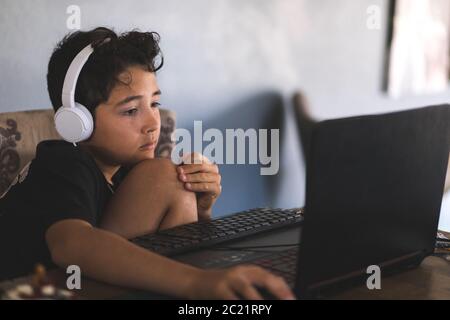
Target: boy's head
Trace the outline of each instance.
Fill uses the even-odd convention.
[[[132,31],[118,35],[112,30],[102,27],[87,31],[78,31],[67,35],[57,45],[49,61],[47,77],[47,86],[52,105],[55,111],[62,105],[62,90],[65,76],[70,64],[78,53],[87,45],[92,44],[95,50],[81,70],[77,83],[75,93],[75,100],[88,108],[95,118],[94,109],[101,103],[107,101],[113,87],[121,81],[118,76],[131,66],[139,66],[150,72],[155,72],[163,67],[163,58],[159,46],[159,35],[154,32],[144,32]],[[109,37],[110,41],[103,41]]]
[[[163,66],[163,60],[158,43],[159,37],[158,33],[132,31],[118,35],[112,30],[105,28],[97,28],[91,31],[83,32],[79,31],[68,35],[58,44],[49,61],[47,80],[48,90],[53,107],[56,111],[62,104],[61,96],[64,79],[70,64],[76,55],[85,47],[90,44],[94,46],[94,51],[80,72],[75,91],[75,101],[85,106],[91,113],[94,119],[94,131],[90,138],[81,144],[90,148],[98,160],[114,165],[120,165],[136,162],[146,158],[154,158],[154,147],[141,150],[140,146],[151,141],[158,140],[160,123],[158,101],[160,94],[154,73]]]

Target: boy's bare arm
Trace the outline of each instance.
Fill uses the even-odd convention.
[[[81,220],[63,220],[52,225],[46,232],[46,240],[54,262],[61,267],[65,267],[71,264],[75,264],[79,266],[83,275],[112,284],[123,286],[156,291],[180,297],[186,297],[190,283],[199,270],[152,253],[131,243],[125,239],[113,233],[92,227],[89,223]]]
[[[62,268],[74,264],[79,266],[83,275],[111,284],[153,291],[178,297],[194,299],[234,299],[238,298],[255,299],[261,299],[261,295],[256,291],[256,286],[266,289],[280,299],[293,298],[293,294],[282,279],[258,267],[252,266],[238,266],[233,268],[221,270],[202,270],[169,259],[146,250],[135,245],[123,238],[111,232],[95,228],[85,221],[73,219],[57,222],[46,231],[46,240],[54,262]]]

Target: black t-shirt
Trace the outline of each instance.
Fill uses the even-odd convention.
[[[126,174],[125,168],[119,170],[113,178],[114,187],[110,186],[91,155],[70,143],[59,140],[47,140],[38,144],[35,157],[28,166],[24,168],[0,200],[0,279],[30,273],[37,262],[49,266],[53,266],[45,238],[45,232],[52,224],[65,219],[80,219],[88,222],[94,226],[98,226],[105,206],[112,195],[111,187],[115,189]]]

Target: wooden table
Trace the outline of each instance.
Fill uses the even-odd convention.
[[[381,285],[381,290],[368,290],[366,286],[362,286],[350,289],[334,296],[333,299],[350,299],[354,300],[365,299],[380,299],[389,300],[394,299],[419,300],[426,300],[441,299],[450,300],[450,262],[438,257],[427,257],[418,268],[388,277],[382,278]]]

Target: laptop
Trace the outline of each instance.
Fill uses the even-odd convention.
[[[450,105],[442,105],[381,115],[357,117],[320,122],[314,129],[312,137],[310,166],[307,170],[305,217],[299,250],[295,288],[297,295],[314,294],[325,288],[356,279],[367,277],[367,268],[372,265],[378,265],[384,274],[418,266],[426,256],[433,255],[450,149]]]
[[[236,259],[236,263],[253,263],[264,267],[286,278],[299,299],[319,296],[325,292],[346,287],[367,279],[367,268],[374,265],[379,266],[383,275],[416,267],[428,256],[434,252],[436,235],[449,155],[450,139],[450,105],[441,105],[387,114],[331,120],[318,123],[313,130],[307,179],[305,216],[300,233],[300,246],[251,259]],[[221,266],[220,259],[216,259],[219,263],[208,267],[230,266],[229,261]],[[205,259],[202,264],[211,262]]]

